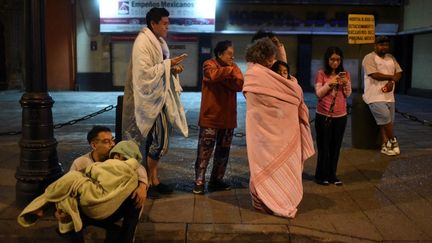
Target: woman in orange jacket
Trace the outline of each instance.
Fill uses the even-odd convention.
[[[203,75],[201,105],[200,111],[199,122],[200,129],[198,142],[197,157],[195,164],[195,185],[193,191],[194,194],[204,194],[205,179],[205,175],[208,164],[216,143],[212,170],[210,179],[208,186],[208,191],[227,190],[231,190],[230,185],[224,182],[223,179],[228,161],[230,148],[233,135],[233,131],[237,126],[237,92],[242,91],[243,81],[243,76],[240,69],[234,62],[234,48],[231,41],[219,41],[214,49],[215,57],[204,62],[203,67]]]

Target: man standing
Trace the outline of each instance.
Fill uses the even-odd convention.
[[[170,59],[168,47],[164,39],[167,35],[169,23],[169,12],[164,8],[152,8],[146,15],[147,26],[141,30],[134,42],[128,76],[125,85],[122,120],[123,139],[132,139],[139,143],[141,152],[146,159],[150,185],[149,194],[167,194],[173,191],[171,187],[159,181],[157,165],[161,157],[167,152],[169,135],[172,126],[177,127],[184,136],[188,136],[188,130],[184,110],[178,94],[182,91],[177,75],[183,71],[181,63],[188,55],[184,54]]]
[[[376,37],[375,46],[375,50],[365,56],[362,63],[364,71],[364,89],[363,100],[368,104],[377,124],[380,126],[380,131],[383,143],[382,146],[381,153],[391,156],[400,154],[400,149],[396,138],[393,133],[395,110],[395,99],[394,94],[395,82],[399,81],[401,77],[402,69],[396,60],[389,52],[390,39],[385,36]]]

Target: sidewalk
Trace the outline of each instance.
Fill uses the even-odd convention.
[[[136,242],[327,242],[376,242],[380,241],[417,242],[432,242],[432,127],[405,118],[396,113],[395,133],[398,137],[402,154],[396,157],[381,155],[379,151],[354,149],[351,145],[351,121],[349,117],[338,169],[339,178],[344,182],[344,186],[320,186],[313,182],[316,160],[315,156],[306,161],[304,171],[304,196],[295,219],[290,220],[261,213],[252,208],[248,187],[249,173],[244,132],[245,101],[240,94],[238,100],[239,127],[235,131],[239,137],[234,137],[226,179],[235,187],[232,191],[208,193],[204,195],[192,195],[192,191],[198,131],[191,128],[189,138],[184,138],[175,133],[171,141],[170,150],[160,163],[160,176],[162,181],[175,186],[175,193],[159,199],[148,199],[136,235]],[[61,238],[54,231],[57,225],[55,219],[49,215],[32,228],[22,228],[15,222],[20,210],[15,204],[15,171],[19,163],[20,149],[18,145],[20,135],[0,136],[0,234],[0,242],[61,242]],[[54,101],[53,116],[55,124],[69,121],[97,111],[109,105],[115,105],[119,92],[51,92]],[[107,125],[115,132],[115,109],[87,120],[55,130],[55,137],[58,142],[57,152],[64,169],[68,170],[73,159],[90,150],[85,140],[87,131],[95,124]],[[21,130],[21,108],[19,103],[22,93],[15,91],[0,91],[1,121],[0,132]],[[432,99],[398,96],[396,106],[398,110],[432,122]],[[189,124],[196,125],[200,106],[200,93],[183,93],[182,98],[187,114]],[[86,230],[86,242],[100,242],[104,235],[102,230],[91,227]],[[306,93],[305,98],[309,107],[315,107],[316,99],[312,93]],[[311,119],[315,116],[312,108]]]

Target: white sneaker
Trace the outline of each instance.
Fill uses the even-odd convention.
[[[390,141],[389,141],[386,143],[382,144],[382,146],[381,153],[385,154],[389,156],[395,156],[396,154],[396,152],[392,149],[392,145]]]
[[[388,140],[390,141],[392,150],[397,154],[395,155],[399,155],[400,154],[400,150],[396,137],[393,137],[395,138]]]

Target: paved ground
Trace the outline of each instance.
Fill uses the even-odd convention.
[[[351,148],[351,121],[349,121],[343,145],[338,173],[345,184],[341,187],[316,185],[312,180],[315,168],[315,156],[305,163],[304,176],[304,196],[295,219],[290,220],[261,213],[252,209],[248,188],[248,170],[244,132],[244,122],[245,100],[239,96],[239,127],[236,131],[239,136],[234,138],[226,179],[235,187],[232,191],[209,193],[203,196],[192,195],[193,167],[196,154],[197,130],[191,129],[189,138],[183,138],[174,133],[170,151],[160,164],[162,180],[174,186],[176,190],[174,194],[160,199],[150,199],[146,202],[145,211],[137,231],[137,242],[320,242],[371,242],[386,241],[409,242],[432,242],[432,127],[405,118],[397,113],[395,130],[401,146],[402,154],[396,157],[383,156],[376,150],[366,150]],[[21,135],[0,136],[0,223],[0,242],[62,241],[55,233],[56,221],[49,215],[32,228],[22,228],[15,222],[20,210],[15,203],[15,170],[19,163],[20,150],[17,143]],[[53,113],[54,123],[61,123],[81,117],[115,103],[119,92],[51,92],[54,102]],[[59,143],[57,149],[60,161],[65,169],[69,168],[71,160],[89,150],[84,137],[93,124],[103,124],[115,129],[115,111],[111,110],[85,121],[55,130],[55,137]],[[21,108],[18,102],[23,93],[17,91],[1,91],[0,96],[0,132],[21,130]],[[407,96],[397,96],[397,108],[423,120],[432,121],[432,100]],[[200,99],[200,93],[184,93],[182,97],[190,124],[196,125]],[[90,227],[85,235],[89,242],[99,242],[103,237],[103,231]],[[313,94],[305,94],[307,105],[315,107],[316,100]],[[315,115],[311,109],[311,119]]]

